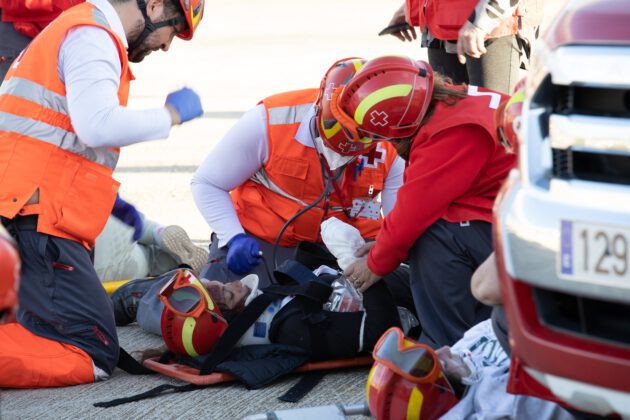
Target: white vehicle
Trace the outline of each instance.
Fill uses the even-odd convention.
[[[495,240],[505,306],[513,349],[512,379],[509,387],[514,391],[552,400],[579,410],[602,415],[615,413],[630,417],[630,3],[626,0],[583,0],[570,2],[535,49],[532,69],[526,83],[519,152],[519,169],[511,174],[495,209]]]

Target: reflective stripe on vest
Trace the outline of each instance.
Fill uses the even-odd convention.
[[[313,203],[307,203],[289,194],[283,190],[272,181],[269,178],[264,168],[262,168],[252,176],[250,180],[259,184],[276,193],[301,205],[305,207]],[[343,211],[345,208],[338,206],[329,206],[328,209],[332,211]],[[315,208],[324,209],[324,207],[320,206],[314,206]]]
[[[129,68],[127,54],[123,39],[112,30],[103,13],[93,3],[83,3],[67,10],[45,28],[40,35],[34,38],[10,67],[0,88],[0,197],[0,216],[13,219],[28,204],[38,203],[37,208],[29,210],[38,214],[37,232],[80,242],[89,249],[109,217],[119,186],[112,173],[118,159],[118,149],[106,147],[90,147],[80,140],[72,125],[66,97],[66,87],[58,73],[58,52],[69,31],[79,26],[97,27],[106,31],[114,42],[120,59],[121,69],[117,98],[120,106],[126,106],[133,74]]]
[[[304,105],[289,106],[277,107],[269,109],[269,125],[274,125],[291,124],[301,122],[304,116],[309,110],[312,106],[312,104],[302,104]]]
[[[336,217],[358,229],[364,238],[374,238],[380,226],[380,220],[364,217],[353,219],[346,215],[341,206],[356,205],[380,193],[392,163],[396,157],[394,148],[386,144],[380,158],[365,167],[361,174],[357,170],[358,158],[352,159],[349,165],[339,173],[339,184],[349,202],[344,204],[337,193],[330,194],[326,200],[304,212],[306,206],[316,201],[325,190],[327,174],[322,173],[321,162],[316,149],[297,141],[296,136],[302,125],[308,123],[307,116],[317,97],[318,89],[304,89],[270,96],[262,101],[267,118],[268,158],[263,168],[251,178],[230,192],[240,222],[244,229],[265,241],[272,243],[277,240],[277,236],[287,221],[293,220],[280,240],[280,246],[294,246],[301,241],[319,242],[320,223],[328,217]],[[294,218],[299,211],[300,217]]]
[[[53,115],[51,119],[58,120],[58,126],[46,122],[19,115],[20,111],[12,103],[12,97],[0,102],[0,127],[10,127],[10,130],[1,130],[16,133],[54,145],[68,151],[79,155],[93,162],[113,170],[117,164],[119,153],[111,148],[91,148],[80,140],[72,128],[67,109],[67,98],[56,93],[32,81],[18,77],[13,77],[0,86],[0,95],[11,96],[37,104],[43,108],[43,113],[58,114],[57,118]],[[59,125],[69,126],[65,129]]]
[[[300,123],[313,104],[303,104],[301,105],[276,107],[268,109],[269,121],[269,125],[280,125]],[[250,179],[255,182],[264,186],[270,190],[305,207],[309,205],[309,204],[291,195],[283,190],[272,181],[269,178],[264,168],[260,168]]]

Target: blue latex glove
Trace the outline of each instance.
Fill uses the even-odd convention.
[[[189,88],[186,87],[169,94],[166,99],[166,105],[172,106],[180,117],[180,124],[203,115],[203,110],[199,95]]]
[[[116,199],[111,214],[126,224],[134,228],[133,240],[136,241],[141,237],[143,228],[143,221],[141,215],[134,206],[123,200],[117,193]]]
[[[242,233],[235,236],[228,242],[227,263],[229,269],[236,274],[243,274],[247,273],[260,263],[261,259],[260,250],[259,246],[256,240],[245,234]]]

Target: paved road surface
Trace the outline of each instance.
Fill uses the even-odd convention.
[[[283,0],[208,0],[203,24],[194,41],[187,43],[176,40],[167,54],[158,51],[141,64],[133,67],[137,80],[132,86],[131,107],[161,106],[167,93],[184,85],[194,88],[201,94],[206,113],[204,118],[174,129],[169,139],[124,148],[116,176],[123,183],[121,194],[151,217],[165,224],[181,224],[200,244],[208,241],[210,230],[194,206],[189,187],[190,178],[207,153],[241,114],[267,95],[287,90],[317,86],[325,70],[337,59],[350,56],[374,57],[388,53],[405,54],[421,58],[426,57],[418,43],[402,43],[392,37],[375,36],[388,22],[399,1],[365,0],[322,0],[314,2]],[[195,392],[173,395],[108,409],[94,408],[92,403],[141,392],[165,382],[176,383],[159,377],[134,377],[117,370],[111,379],[105,382],[62,389],[29,390],[2,390],[0,396],[0,419],[78,418],[193,418],[230,419],[268,410],[291,407],[276,400],[296,379],[288,379],[260,391],[248,391],[238,384],[218,386]],[[331,374],[297,406],[306,406],[361,402],[364,397],[364,384],[367,368]],[[119,329],[122,344],[130,351],[159,345],[160,339],[141,332],[135,325]],[[563,0],[545,2],[552,15]]]

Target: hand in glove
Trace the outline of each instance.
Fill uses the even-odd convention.
[[[166,99],[166,106],[171,112],[173,119],[173,124],[180,124],[203,115],[203,110],[199,95],[190,88],[183,88],[169,94]]]
[[[133,240],[136,241],[141,237],[143,228],[143,221],[141,215],[134,206],[124,200],[117,194],[115,203],[111,213],[114,216],[124,223],[134,228]]]
[[[227,263],[229,269],[236,274],[243,274],[247,273],[260,263],[261,258],[259,245],[255,239],[243,233],[242,233],[235,236],[228,242]]]

